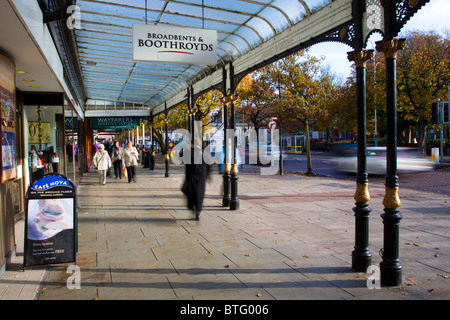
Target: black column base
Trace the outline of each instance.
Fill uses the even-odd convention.
[[[352,208],[355,213],[355,249],[352,253],[352,270],[359,272],[366,272],[368,268],[372,263],[372,254],[369,250],[369,215],[372,210],[368,207],[369,203],[364,203],[356,202],[356,207]]]
[[[367,272],[368,267],[372,264],[372,256],[371,252],[360,252],[356,250],[355,249],[352,253],[352,269],[357,272]]]
[[[399,260],[399,232],[400,220],[404,217],[400,214],[398,209],[384,208],[385,213],[381,215],[384,226],[384,248],[382,251],[382,262],[380,262],[380,275],[381,285],[388,286],[399,286],[402,282],[402,266]]]
[[[239,200],[231,200],[230,203],[230,210],[239,210],[240,204]]]
[[[223,175],[223,193],[224,191],[222,202],[222,206],[225,207],[229,207],[230,205],[231,200],[230,191],[230,177],[229,173],[224,172]]]
[[[402,283],[402,265],[398,263],[394,264],[389,263],[383,260],[380,264],[380,275],[381,285],[386,286],[400,286]]]
[[[239,208],[238,189],[238,178],[237,174],[231,174],[231,179],[230,177],[231,183],[231,192],[230,209],[233,210],[238,210]]]
[[[165,177],[170,177],[169,168],[169,161],[167,158],[165,161],[165,169],[166,167],[165,173]]]

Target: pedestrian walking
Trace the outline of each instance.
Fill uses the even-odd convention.
[[[114,167],[115,179],[119,179],[118,178],[122,179],[122,156],[123,150],[121,146],[120,148],[119,141],[115,140],[113,145],[111,149],[111,159]]]
[[[184,183],[182,187],[182,191],[187,197],[188,209],[193,211],[195,215],[196,220],[199,220],[202,209],[206,186],[206,182],[209,178],[210,172],[210,166],[203,161],[199,164],[194,163],[190,163],[186,164],[185,171],[185,179]],[[194,150],[194,152],[201,152],[201,148],[199,144],[197,147],[191,146],[191,150]]]
[[[99,176],[99,184],[101,185],[105,185],[106,183],[106,175],[108,170],[111,166],[111,158],[110,158],[108,153],[105,149],[103,144],[99,144],[98,146],[98,150],[94,156],[94,157],[93,161],[95,166],[98,170]]]
[[[138,163],[138,159],[139,157],[138,152],[134,146],[133,145],[132,141],[128,141],[127,145],[123,150],[122,157],[127,171],[128,179],[129,184],[132,181],[137,182],[136,179],[136,167]]]

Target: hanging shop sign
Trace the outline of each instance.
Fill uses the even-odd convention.
[[[101,130],[112,129],[130,129],[135,127],[139,125],[140,119],[135,117],[98,117],[94,118],[90,118],[91,129]]]
[[[186,64],[196,64],[213,65],[217,64],[217,31],[208,29],[161,26],[142,24],[133,24],[133,60],[138,61],[151,61],[166,62]]]
[[[78,129],[78,119],[75,117],[65,117],[65,131],[77,131]]]
[[[24,246],[24,266],[28,266],[52,264],[75,262],[77,245],[76,189],[72,182],[64,176],[59,174],[54,173],[45,176],[35,181],[29,188],[27,192],[27,203]]]
[[[1,145],[0,154],[1,158],[0,173],[0,183],[4,183],[17,178],[17,168],[15,146],[15,107],[14,103],[15,83],[15,67],[13,61],[0,53],[0,127]]]

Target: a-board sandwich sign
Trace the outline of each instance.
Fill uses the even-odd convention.
[[[76,194],[76,189],[73,183],[63,175],[57,174],[48,174],[34,182],[29,188],[27,192],[27,200],[25,228],[24,251],[24,267],[29,266],[76,262],[77,235]]]

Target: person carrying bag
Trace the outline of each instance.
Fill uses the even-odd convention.
[[[107,171],[111,166],[111,160],[108,153],[104,150],[104,146],[105,145],[101,144],[98,147],[98,151],[95,153],[93,161],[95,166],[98,170],[99,176],[99,184],[101,185],[105,185],[106,183],[106,177]]]
[[[123,159],[126,169],[128,177],[128,182],[131,183],[131,181],[136,182],[137,182],[136,177],[136,167],[138,164],[138,160],[139,156],[138,152],[134,146],[133,148],[133,144],[132,141],[128,141],[127,145],[128,146],[123,149]]]

